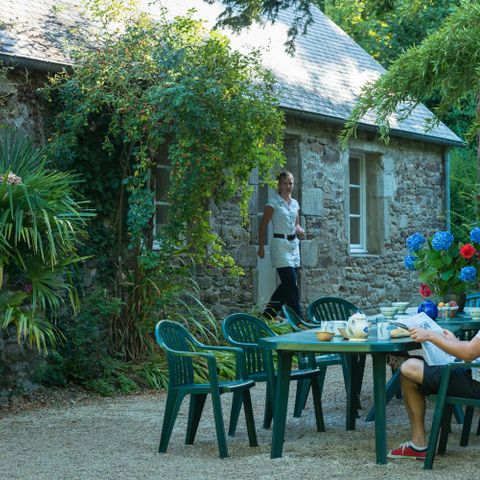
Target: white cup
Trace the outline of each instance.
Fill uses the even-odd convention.
[[[339,328],[346,328],[347,326],[347,321],[341,320],[336,320],[331,322],[333,326],[333,331],[336,337],[337,336],[341,336],[341,334],[339,330]]]
[[[386,340],[390,339],[390,332],[389,328],[390,324],[387,322],[381,322],[377,323],[377,338],[380,340]]]
[[[322,330],[328,332],[334,332],[334,325],[333,321],[323,321],[321,325]]]

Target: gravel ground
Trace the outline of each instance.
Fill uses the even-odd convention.
[[[0,412],[0,479],[64,480],[69,479],[154,479],[158,478],[199,479],[347,479],[364,480],[390,478],[399,479],[477,479],[480,456],[480,438],[473,433],[468,448],[459,447],[460,427],[454,424],[446,456],[437,456],[433,471],[424,472],[422,462],[414,460],[393,460],[383,467],[375,464],[374,425],[363,421],[372,403],[371,366],[367,363],[362,399],[363,409],[355,431],[345,431],[345,396],[339,367],[329,367],[323,396],[326,433],[316,433],[313,407],[310,399],[300,420],[292,417],[293,393],[291,389],[283,458],[273,460],[269,459],[271,431],[262,429],[264,388],[261,384],[252,389],[259,447],[249,448],[244,421],[240,421],[236,437],[228,439],[230,458],[221,460],[218,455],[210,403],[207,402],[194,445],[184,445],[187,411],[185,401],[177,420],[167,454],[157,454],[165,397],[164,392],[113,398],[87,398],[65,404]],[[389,448],[408,438],[408,426],[402,402],[394,399],[387,408]],[[227,422],[231,396],[223,396],[224,413]],[[428,425],[433,404],[429,404]]]

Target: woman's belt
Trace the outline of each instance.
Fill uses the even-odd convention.
[[[277,233],[274,233],[273,236],[274,238],[278,238],[285,239],[285,238],[290,241],[294,240],[296,238],[296,234],[288,235],[281,234]]]

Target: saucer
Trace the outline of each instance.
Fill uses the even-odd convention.
[[[363,342],[367,341],[367,338],[349,338],[349,341],[356,342]]]

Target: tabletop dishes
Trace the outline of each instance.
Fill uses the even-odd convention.
[[[404,314],[405,313],[407,308],[410,304],[410,302],[407,302],[399,301],[397,302],[392,302],[392,305],[393,307],[397,307],[397,313],[402,314]]]
[[[390,306],[381,306],[380,309],[381,312],[386,319],[393,319],[398,310],[398,307]],[[406,310],[406,305],[405,308]]]
[[[330,331],[316,331],[315,334],[318,340],[321,341],[330,341],[333,337],[335,334],[334,332]]]

